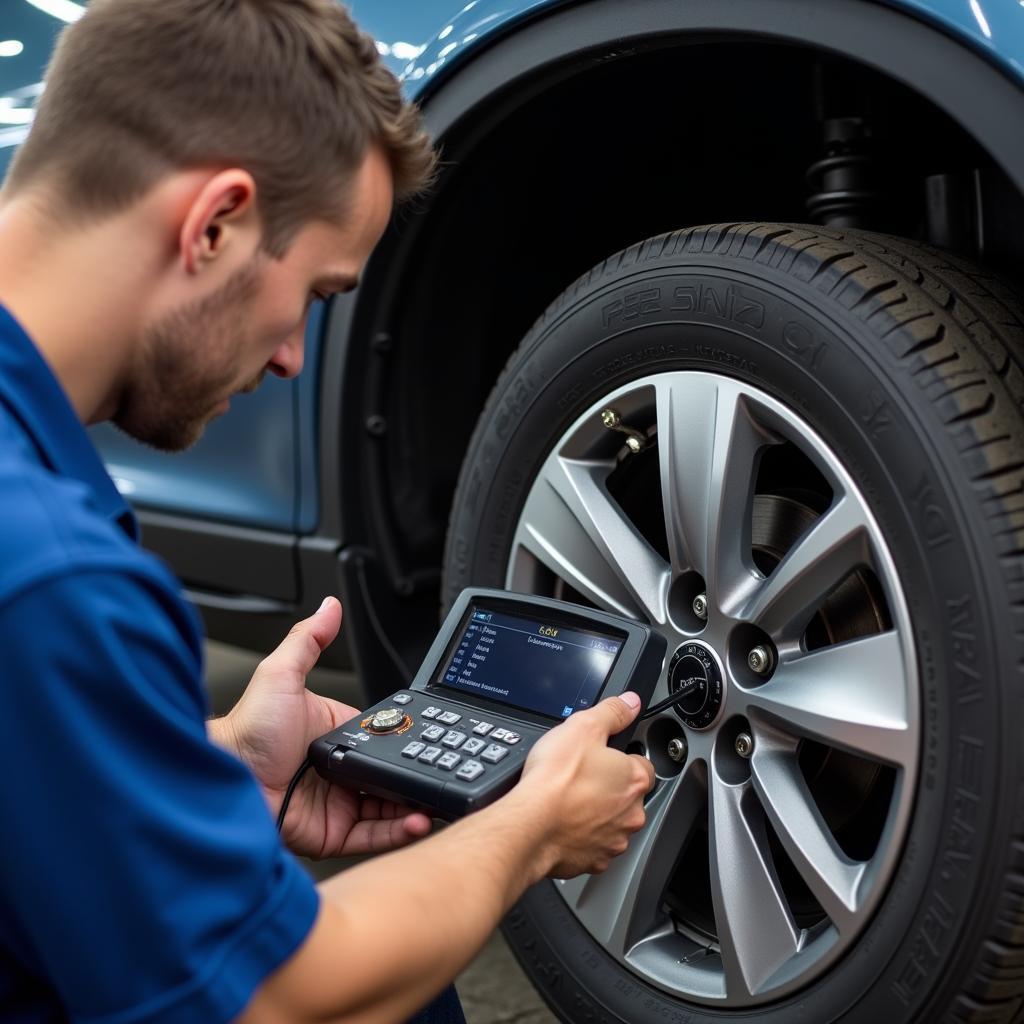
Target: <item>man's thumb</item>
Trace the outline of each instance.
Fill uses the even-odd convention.
[[[282,642],[269,657],[275,663],[274,667],[292,669],[305,675],[314,667],[321,653],[336,637],[340,628],[342,613],[340,602],[335,597],[327,597],[313,615],[295,624]]]
[[[606,730],[608,736],[616,734],[624,729],[633,722],[640,710],[642,701],[638,695],[630,690],[620,695],[607,698],[598,704],[588,712],[582,712],[601,721],[602,728]]]

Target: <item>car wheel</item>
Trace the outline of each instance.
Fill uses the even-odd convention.
[[[645,827],[604,874],[535,886],[504,924],[513,951],[555,1012],[565,1021],[996,1021],[1021,1020],[1024,985],[1024,442],[1021,310],[1007,289],[982,269],[911,242],[851,230],[765,224],[700,227],[653,238],[613,256],[566,290],[528,334],[494,389],[470,445],[454,502],[445,563],[444,601],[468,584],[501,586],[590,604],[649,622],[669,639],[669,652],[655,700],[695,675],[703,680],[699,695],[641,725],[635,742],[657,769]]]

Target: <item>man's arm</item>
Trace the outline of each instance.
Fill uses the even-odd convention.
[[[0,748],[18,783],[0,787],[0,815],[8,824],[0,883],[5,929],[21,938],[7,949],[27,977],[41,978],[70,1019],[223,1022],[238,1017],[252,993],[299,948],[314,927],[320,900],[306,873],[282,849],[263,796],[242,764],[210,744],[204,729],[200,639],[194,621],[161,568],[116,551],[113,556],[33,581],[5,604],[0,620],[5,712],[0,717]]]
[[[530,753],[521,782],[503,799],[418,844],[359,865],[321,885],[321,908],[314,928],[296,954],[264,982],[241,1019],[244,1024],[267,1024],[336,1021],[376,1023],[405,1020],[445,987],[470,960],[523,890],[546,875],[566,876],[605,869],[610,858],[625,850],[629,835],[644,824],[643,795],[653,786],[653,769],[647,760],[607,748],[607,737],[628,725],[639,709],[613,697],[552,730]]]

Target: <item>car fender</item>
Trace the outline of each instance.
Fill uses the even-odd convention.
[[[495,41],[530,20],[567,6],[586,7],[588,0],[470,0],[455,11],[447,2],[429,2],[417,7],[414,24],[409,22],[407,10],[400,14],[388,4],[355,4],[354,13],[361,26],[375,37],[384,61],[404,82],[408,96],[422,101],[440,82]],[[926,23],[979,53],[1024,86],[1024,3],[1005,0],[889,0],[883,4]],[[802,4],[801,17],[820,19],[829,16],[828,5]],[[656,5],[649,3],[624,5],[623,20],[626,25],[635,18],[642,20],[645,7]],[[721,0],[714,5],[722,19],[727,21],[730,7],[743,7]],[[675,0],[673,5],[683,9],[703,6],[693,0]],[[419,42],[404,42],[411,34],[423,36]],[[864,8],[879,6],[865,0]]]

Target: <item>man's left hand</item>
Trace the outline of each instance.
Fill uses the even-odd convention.
[[[305,756],[311,741],[357,715],[359,710],[306,690],[305,677],[340,630],[342,609],[337,599],[328,597],[314,615],[296,624],[278,648],[260,663],[241,699],[226,717],[209,722],[210,737],[240,758],[249,767],[262,787],[273,814],[278,814],[287,786]],[[381,852],[403,846],[429,833],[431,818],[392,802],[365,796],[323,781],[314,771],[308,771],[294,792],[283,827],[283,839],[294,852],[315,858]]]

